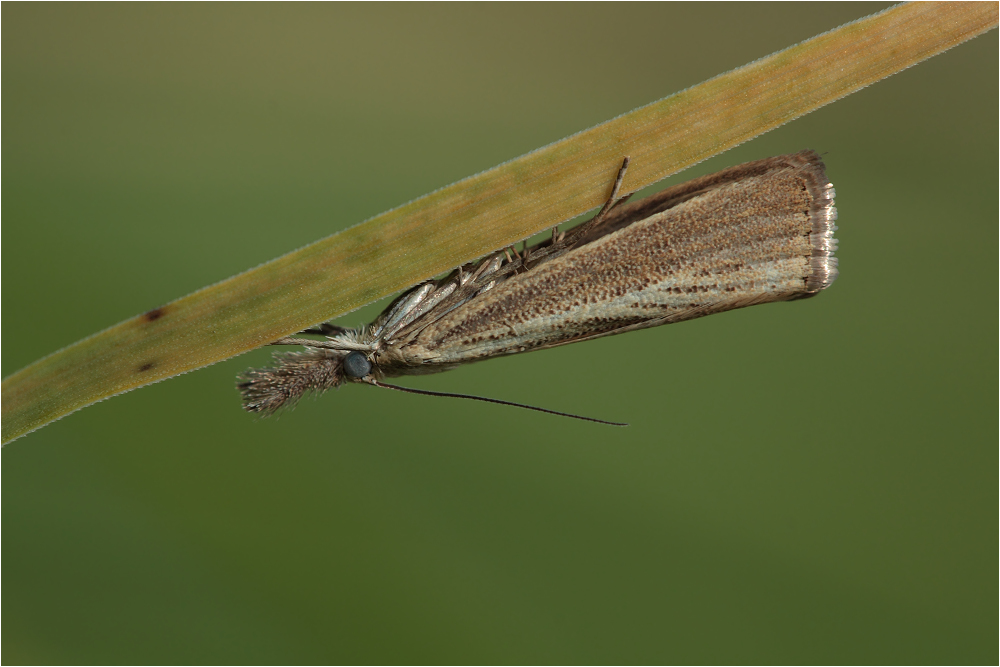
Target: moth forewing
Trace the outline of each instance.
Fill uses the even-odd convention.
[[[346,381],[377,383],[384,377],[436,372],[485,358],[545,348],[680,321],[750,305],[809,297],[828,287],[837,276],[833,192],[820,157],[813,150],[744,164],[669,188],[637,202],[606,207],[593,220],[527,249],[522,254],[501,252],[461,267],[441,281],[422,283],[398,298],[369,327],[337,333],[326,340],[284,339],[278,342],[323,346],[324,354],[313,359],[319,366],[308,381],[293,382],[291,376],[308,361],[304,357],[281,357],[278,369],[254,369],[240,378],[246,410],[269,412],[282,403],[281,388],[290,404],[305,390],[322,390]],[[365,361],[344,365],[346,356],[365,354]]]
[[[592,227],[585,224],[566,238],[566,248],[432,322],[417,321],[409,326],[415,334],[405,341],[382,349],[379,365],[407,367],[459,363],[553,346],[683,320],[750,305],[810,296],[829,285],[836,276],[832,193],[818,155],[810,151],[743,165],[671,188],[640,202],[623,207],[616,215]]]

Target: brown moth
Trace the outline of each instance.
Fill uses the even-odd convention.
[[[421,283],[402,294],[373,323],[359,329],[345,329],[327,324],[301,333],[326,335],[326,340],[286,337],[272,344],[306,346],[306,351],[275,355],[276,368],[250,369],[238,379],[245,410],[268,414],[295,401],[308,391],[323,391],[350,381],[414,392],[439,394],[384,384],[383,378],[438,372],[491,357],[531,351],[685,320],[752,305],[810,297],[829,286],[837,276],[834,193],[817,152],[804,151],[747,163],[677,185],[632,204],[616,198],[629,158],[625,158],[607,205],[590,221],[521,251],[507,249],[460,267],[443,279]]]

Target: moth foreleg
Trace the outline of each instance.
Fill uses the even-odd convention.
[[[354,351],[371,352],[376,349],[374,345],[366,343],[361,343],[340,339],[336,339],[321,341],[310,339],[287,336],[278,339],[268,345],[298,345],[310,348],[315,348],[348,351]]]
[[[618,197],[624,177],[630,162],[629,156],[625,156],[622,165],[619,170],[614,183],[611,195],[602,208],[590,223],[596,224],[601,221],[614,206],[626,200],[631,197],[631,193],[625,196],[619,202]]]
[[[298,335],[308,334],[330,336],[346,333],[349,329],[336,325],[330,323],[324,322],[312,328],[301,331]]]
[[[504,253],[498,252],[488,259],[483,261],[472,275],[470,280],[475,283],[489,275],[498,271],[505,256]]]

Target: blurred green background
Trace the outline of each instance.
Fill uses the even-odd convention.
[[[233,376],[271,355],[262,350],[91,406],[3,448],[3,663],[995,663],[997,659],[997,34],[996,30],[670,179],[676,182],[745,161],[812,147],[824,153],[840,210],[841,279],[819,298],[728,313],[687,323],[488,362],[408,382],[427,389],[474,393],[632,423],[616,429],[489,405],[349,387],[267,421],[242,413]],[[883,7],[879,5],[255,5],[4,4],[2,29],[3,155],[2,375],[100,329],[287,252],[434,189]],[[378,312],[371,306],[340,321],[355,326]]]

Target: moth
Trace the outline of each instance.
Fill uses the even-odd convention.
[[[551,238],[517,252],[512,246],[460,267],[444,278],[420,283],[399,296],[371,324],[354,330],[327,324],[300,333],[324,336],[322,340],[287,336],[271,344],[305,346],[305,351],[276,354],[274,368],[250,369],[237,379],[246,411],[268,414],[293,403],[308,391],[322,392],[350,381],[417,393],[473,398],[606,423],[613,423],[495,399],[427,391],[385,384],[386,378],[439,372],[484,359],[580,342],[754,305],[812,297],[830,285],[837,276],[834,191],[818,153],[807,151],[755,161],[670,187],[637,202],[625,203],[631,195],[617,198],[629,158],[624,160],[606,204],[593,219],[565,233],[553,228]]]

